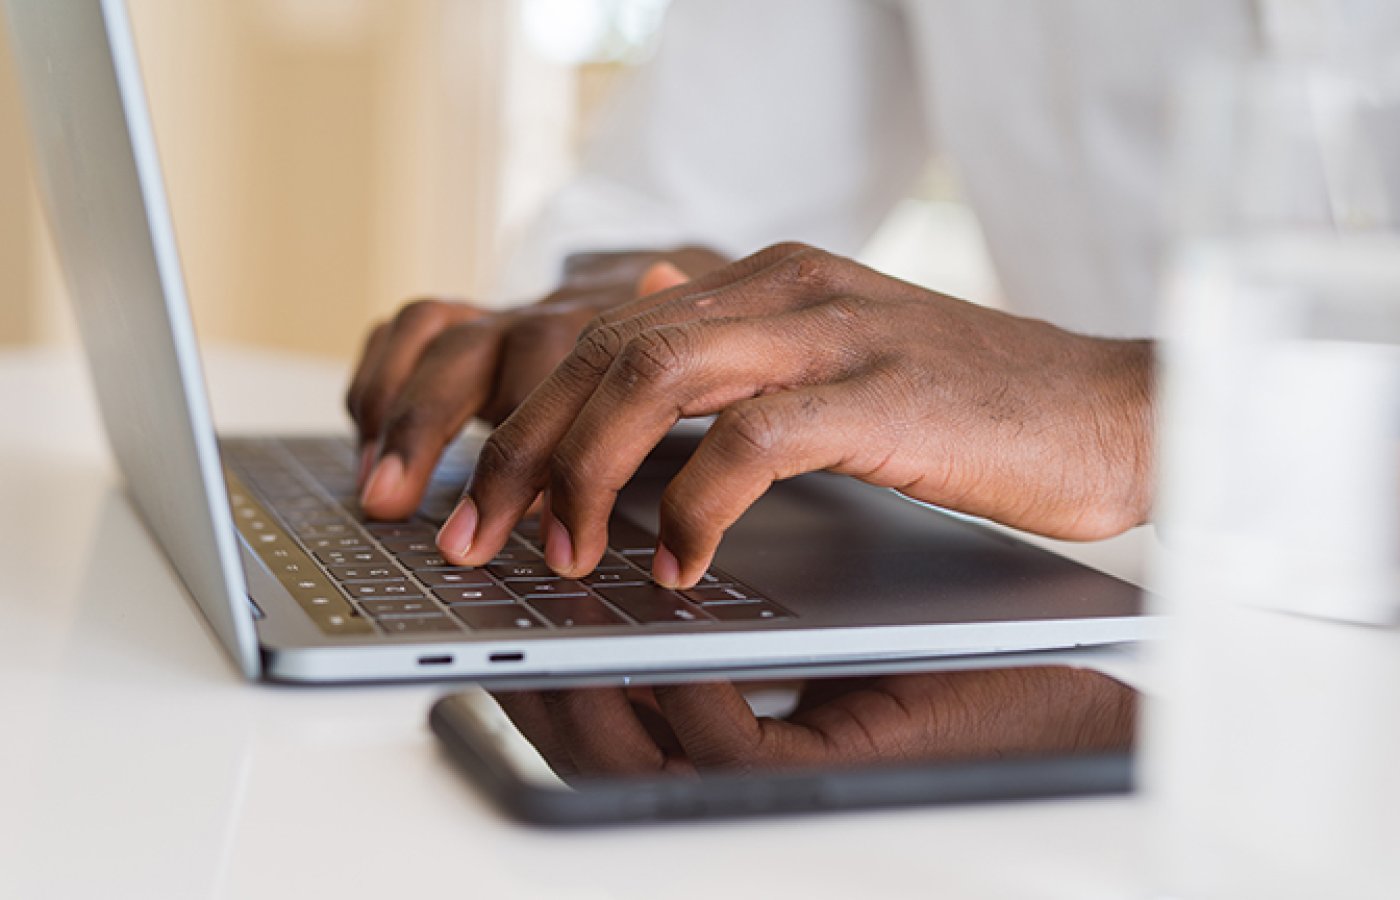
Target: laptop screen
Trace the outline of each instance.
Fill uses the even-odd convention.
[[[40,188],[90,367],[108,437],[134,503],[220,638],[248,678],[259,674],[258,648],[179,262],[133,40],[122,1],[55,3],[45,0],[4,0],[36,152]]]

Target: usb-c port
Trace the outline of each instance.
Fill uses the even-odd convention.
[[[453,661],[454,657],[450,655],[440,655],[436,656],[423,656],[418,658],[419,665],[426,666],[431,666],[450,665]]]
[[[490,662],[518,662],[523,661],[525,655],[521,652],[504,652],[500,653],[492,653],[489,657]]]

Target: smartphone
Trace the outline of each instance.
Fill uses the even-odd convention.
[[[442,697],[432,708],[429,723],[450,757],[507,815],[526,823],[547,826],[579,826],[718,817],[1116,794],[1131,791],[1137,693],[1116,680],[1086,669],[1054,665],[748,682],[709,679],[676,684],[469,690]]]

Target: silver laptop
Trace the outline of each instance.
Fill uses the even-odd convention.
[[[604,565],[581,581],[558,579],[543,566],[535,523],[525,519],[499,558],[479,569],[452,568],[436,553],[432,535],[469,478],[482,433],[470,430],[445,456],[420,514],[405,522],[365,523],[355,507],[352,447],[347,437],[223,439],[214,432],[137,58],[122,0],[4,0],[33,133],[46,206],[85,345],[108,435],[134,503],[218,637],[248,677],[303,682],[415,679],[617,675],[871,663],[1111,643],[1143,638],[1152,630],[1135,587],[1003,535],[849,479],[818,473],[779,484],[733,528],[700,586],[677,594],[648,580],[660,492],[689,450],[694,438],[678,432],[660,446],[620,498]]]

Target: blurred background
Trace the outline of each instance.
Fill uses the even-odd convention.
[[[355,355],[368,323],[389,314],[409,297],[446,294],[500,304],[493,287],[500,261],[546,195],[568,175],[591,123],[621,78],[646,60],[666,13],[667,0],[157,0],[129,0],[198,330],[204,339],[349,359]],[[0,347],[68,341],[73,338],[62,283],[31,179],[28,140],[4,33],[0,30]],[[995,304],[998,294],[974,218],[958,200],[955,173],[933,160],[912,196],[895,210],[862,256],[873,265],[949,293]]]

